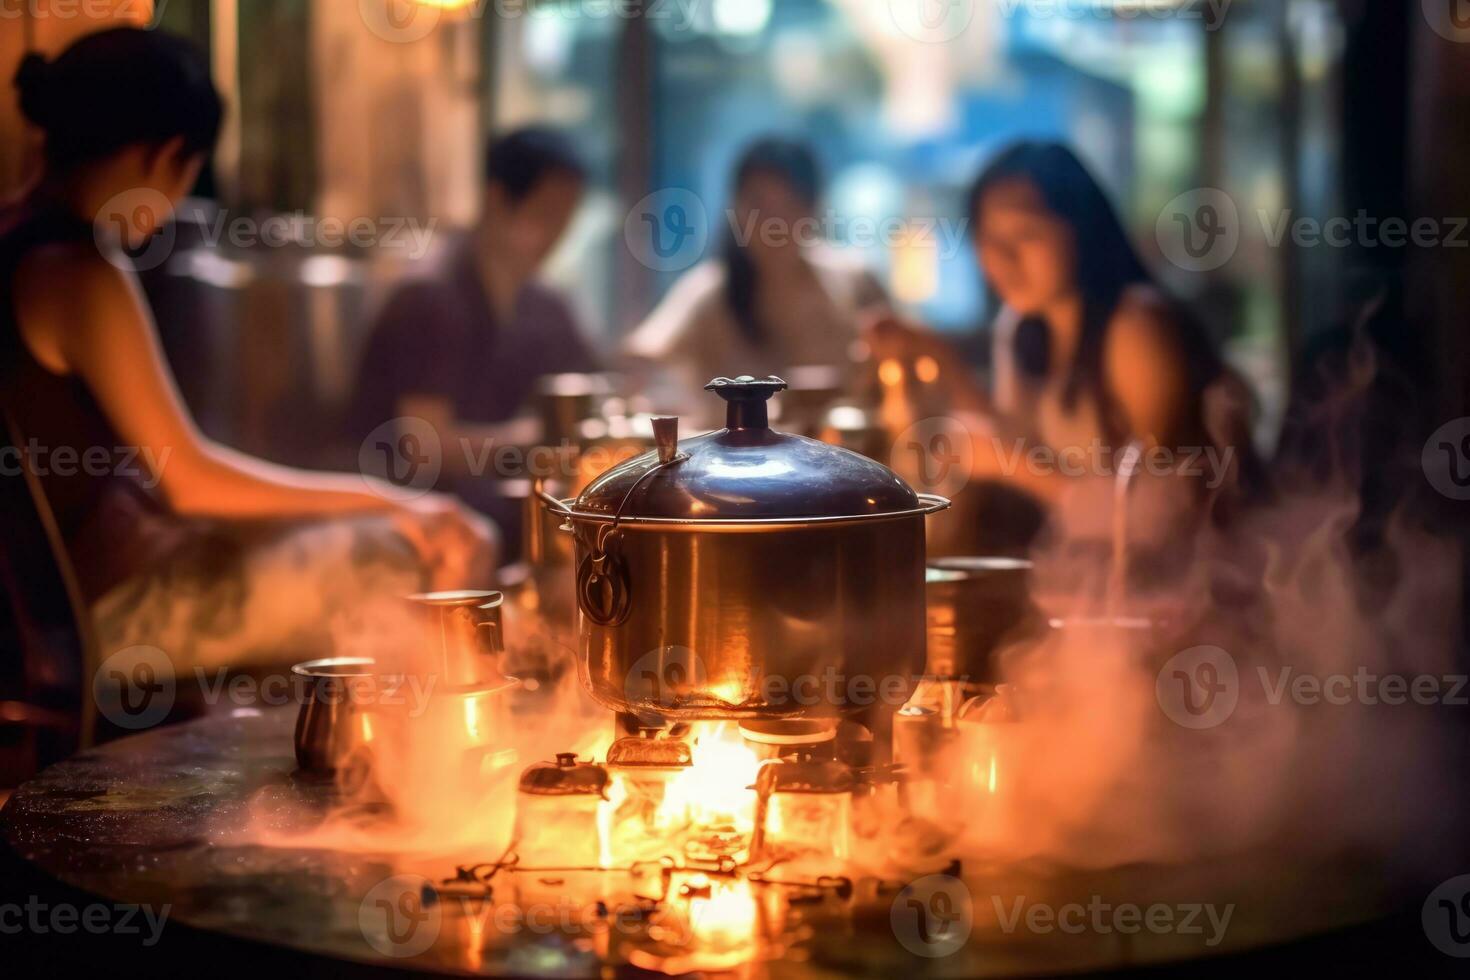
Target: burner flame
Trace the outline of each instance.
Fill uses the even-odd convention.
[[[744,742],[735,723],[719,722],[708,725],[703,733],[696,734],[691,765],[670,780],[660,811],[660,818],[669,823],[688,821],[700,829],[729,828],[742,835],[753,833],[755,799],[754,784],[762,759]]]

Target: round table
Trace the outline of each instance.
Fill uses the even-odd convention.
[[[290,800],[292,819],[323,813],[335,803],[332,785],[297,774],[291,739],[294,711],[242,709],[121,739],[50,768],[19,789],[0,813],[0,831],[8,851],[0,900],[0,947],[5,946],[6,905],[36,916],[18,954],[51,973],[60,964],[125,973],[208,975],[212,971],[339,976],[397,966],[438,974],[601,976],[639,974],[617,947],[560,932],[499,934],[490,916],[471,922],[464,904],[443,900],[433,944],[402,958],[363,926],[374,888],[395,875],[420,874],[435,882],[452,876],[457,861],[492,860],[498,855],[414,856],[263,846],[244,835],[263,799]],[[743,975],[822,977],[860,975],[1004,976],[1169,967],[1188,960],[1191,972],[1233,976],[1254,967],[1411,969],[1421,975],[1461,965],[1429,947],[1419,923],[1419,896],[1356,901],[1363,872],[1346,864],[1315,870],[1310,881],[1272,881],[1269,857],[1232,862],[1232,873],[1211,878],[1235,883],[1208,899],[1235,907],[1229,930],[1218,944],[1201,935],[1016,929],[1005,927],[1011,895],[1057,907],[1072,901],[1188,904],[1203,899],[1189,891],[1197,869],[1153,866],[1060,874],[1013,868],[963,869],[973,903],[973,934],[959,952],[925,957],[895,938],[894,894],[857,891],[842,901],[817,902],[785,921],[799,926],[774,958],[761,957],[738,968]],[[53,917],[68,906],[96,919],[90,926]]]

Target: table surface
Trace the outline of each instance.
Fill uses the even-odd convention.
[[[452,876],[456,865],[499,855],[445,855],[428,857],[262,846],[244,838],[253,802],[264,792],[290,797],[307,813],[324,814],[332,803],[332,787],[297,776],[290,738],[294,713],[287,708],[215,716],[122,739],[54,766],[18,790],[0,814],[0,829],[14,854],[47,877],[113,902],[169,906],[171,923],[261,944],[361,964],[408,966],[435,973],[598,976],[606,962],[628,962],[616,947],[559,931],[501,934],[458,904],[442,901],[443,917],[433,946],[399,962],[371,942],[360,922],[365,899],[375,885],[395,874],[417,873],[436,881]],[[923,959],[904,951],[890,923],[893,894],[825,900],[787,919],[781,955],[745,965],[744,975],[789,976],[867,975],[1000,976],[1119,968],[1217,957],[1372,920],[1394,909],[1391,901],[1362,887],[1365,870],[1340,864],[1273,881],[1264,858],[1231,861],[1231,873],[1210,875],[1213,882],[1234,882],[1208,900],[1236,906],[1224,941],[1207,947],[1206,935],[1100,932],[1038,934],[1001,928],[982,895],[1026,895],[1054,906],[1099,895],[1112,902],[1185,904],[1202,898],[1190,891],[1198,868],[1136,867],[1094,873],[964,869],[966,883],[975,899],[974,933],[962,950],[948,957]]]

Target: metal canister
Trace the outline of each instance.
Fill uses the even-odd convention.
[[[613,863],[620,866],[677,854],[677,836],[689,823],[688,809],[669,797],[670,782],[693,765],[690,742],[651,731],[639,735],[620,738],[609,749],[606,763],[609,780],[609,797],[613,805],[607,831],[609,854]]]
[[[504,628],[502,616],[503,594],[497,591],[456,590],[414,594],[407,598],[425,614],[426,649],[437,658],[443,684],[457,687],[477,684],[500,676],[496,658],[505,650]]]
[[[294,745],[298,765],[305,772],[323,775],[335,773],[357,759],[373,737],[373,728],[369,715],[372,699],[364,689],[377,681],[374,661],[368,658],[339,657],[303,662],[292,667],[292,674],[306,682],[295,730]]]
[[[1026,630],[1044,625],[1029,596],[1031,561],[1006,557],[956,557],[931,560],[926,567],[926,603],[927,677],[987,684],[999,683],[1002,672],[995,656],[999,649]]]
[[[972,699],[962,707],[958,720],[958,750],[968,766],[960,783],[960,799],[955,805],[967,812],[978,812],[992,799],[1005,792],[1017,777],[1013,770],[1020,755],[1020,726],[1025,720],[1024,698],[1021,692],[1009,685],[1001,685],[992,694]]]
[[[798,865],[814,859],[819,866],[830,868],[832,861],[846,861],[851,855],[852,802],[854,782],[851,770],[844,764],[829,759],[781,759],[763,763],[756,780],[757,810],[752,856],[757,860],[778,859]]]
[[[575,753],[557,753],[554,762],[535,763],[523,772],[519,780],[515,828],[515,849],[521,865],[529,867],[572,868],[594,868],[602,864],[604,853],[597,810],[606,797],[609,773],[602,766],[578,761]]]
[[[579,437],[579,430],[582,422],[599,414],[599,404],[611,391],[609,380],[605,375],[566,373],[544,376],[536,384],[535,398],[542,423],[542,441],[544,445],[555,446],[565,441],[575,442]]]

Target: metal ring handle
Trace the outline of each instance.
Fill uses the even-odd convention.
[[[940,495],[925,493],[918,493],[917,495],[922,513],[925,517],[952,507],[952,501]]]
[[[613,525],[600,525],[592,531],[593,540],[577,566],[577,600],[582,613],[595,624],[601,626],[616,626],[625,621],[631,611],[631,589],[627,567],[618,547],[621,535]]]
[[[616,626],[625,621],[631,612],[631,584],[626,562],[621,555],[618,544],[621,540],[619,525],[624,511],[635,492],[654,474],[689,459],[687,454],[679,453],[650,467],[628,489],[609,524],[598,524],[593,530],[587,553],[578,564],[577,579],[577,595],[579,606],[588,619],[599,626]],[[571,510],[557,499],[556,504],[570,516]]]

